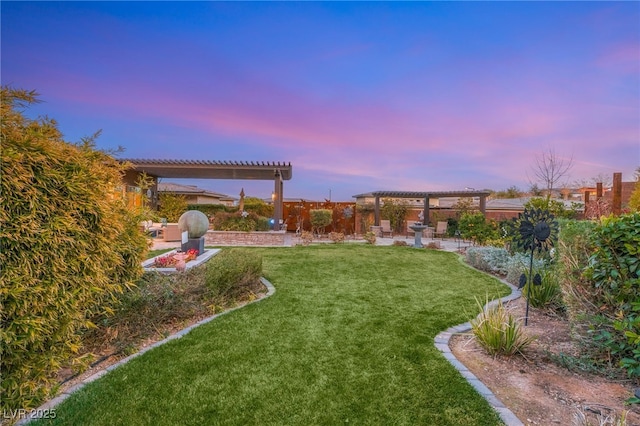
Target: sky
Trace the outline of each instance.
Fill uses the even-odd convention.
[[[41,103],[24,112],[30,117],[47,116],[56,119],[66,141],[75,142],[100,130],[98,149],[126,148],[120,158],[291,162],[294,178],[284,183],[284,198],[350,201],[353,195],[378,190],[419,191],[531,188],[536,160],[546,152],[573,163],[567,184],[622,172],[624,181],[634,180],[634,172],[640,165],[640,2],[15,2],[1,1],[1,84],[39,92]],[[238,197],[243,187],[248,196],[270,197],[273,181],[164,179]]]

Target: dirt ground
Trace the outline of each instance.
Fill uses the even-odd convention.
[[[450,346],[455,356],[475,375],[526,425],[602,425],[617,424],[602,422],[607,418],[612,419],[626,411],[626,425],[640,425],[640,408],[637,404],[633,406],[625,406],[624,401],[633,395],[634,386],[628,382],[613,380],[585,373],[574,373],[554,363],[548,354],[577,354],[577,350],[570,337],[568,323],[560,318],[530,308],[526,332],[539,337],[525,352],[524,356],[500,357],[495,358],[487,354],[475,341],[470,334],[452,336]],[[523,319],[525,312],[525,299],[521,298],[507,305],[515,316]]]

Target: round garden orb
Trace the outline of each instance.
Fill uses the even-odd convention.
[[[190,210],[181,215],[178,221],[178,227],[181,232],[188,231],[188,238],[193,239],[202,237],[207,231],[209,227],[209,222],[207,216],[202,212],[195,210]]]

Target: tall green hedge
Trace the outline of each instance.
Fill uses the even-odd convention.
[[[606,363],[617,363],[636,383],[640,383],[640,212],[618,216],[603,217],[600,221],[561,221],[558,252],[560,261],[559,270],[564,301],[574,335],[585,343],[584,347],[594,359]]]
[[[134,283],[142,273],[140,264],[148,243],[138,226],[141,217],[127,209],[120,191],[122,168],[112,157],[95,149],[91,138],[77,145],[65,143],[53,119],[27,119],[20,110],[37,101],[35,92],[2,87],[1,111],[2,115],[1,132],[2,151],[0,192],[0,408],[3,412],[35,406],[47,396],[53,386],[55,374],[62,365],[70,361],[79,348],[81,330],[92,325],[87,318],[109,309],[113,296]]]
[[[607,355],[619,362],[631,378],[640,384],[640,212],[618,216],[611,216],[602,219],[600,224],[590,236],[591,241],[595,249],[589,259],[589,267],[584,274],[593,282],[592,295],[592,303],[597,309],[596,324],[593,328],[594,339],[607,351]]]

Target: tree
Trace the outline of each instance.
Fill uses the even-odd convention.
[[[409,208],[406,202],[402,201],[396,201],[390,198],[383,199],[383,204],[381,208],[381,217],[390,220],[390,225],[392,230],[397,233],[402,232],[404,224]]]
[[[273,217],[274,213],[274,206],[268,204],[263,200],[259,198],[255,197],[245,197],[244,202],[244,210],[253,212],[260,216],[267,217]]]
[[[315,230],[318,235],[324,233],[324,228],[332,223],[333,210],[327,209],[314,209],[310,211],[310,219],[311,223]]]
[[[532,168],[535,182],[538,182],[542,184],[547,193],[546,195],[548,199],[551,197],[552,190],[564,179],[568,178],[569,173],[573,166],[573,158],[571,157],[567,159],[558,156],[552,148],[547,151],[543,152],[540,156],[536,156],[535,163]]]
[[[512,186],[502,191],[499,191],[494,194],[496,198],[503,199],[509,199],[518,198],[522,196],[522,191],[521,193],[520,189],[515,186]]]
[[[168,222],[178,222],[180,216],[188,210],[188,204],[184,195],[169,193],[159,193],[159,202],[160,206],[159,211],[160,216],[166,218]]]
[[[472,212],[474,210],[476,210],[473,205],[473,199],[469,197],[461,197],[457,202],[452,205],[452,209],[456,210],[456,216],[459,218],[463,216],[464,214]]]
[[[603,173],[599,173],[599,174],[589,179],[583,179],[577,180],[574,184],[574,186],[579,187],[595,187],[597,183],[602,183],[603,187],[612,187],[612,175],[608,175]]]

